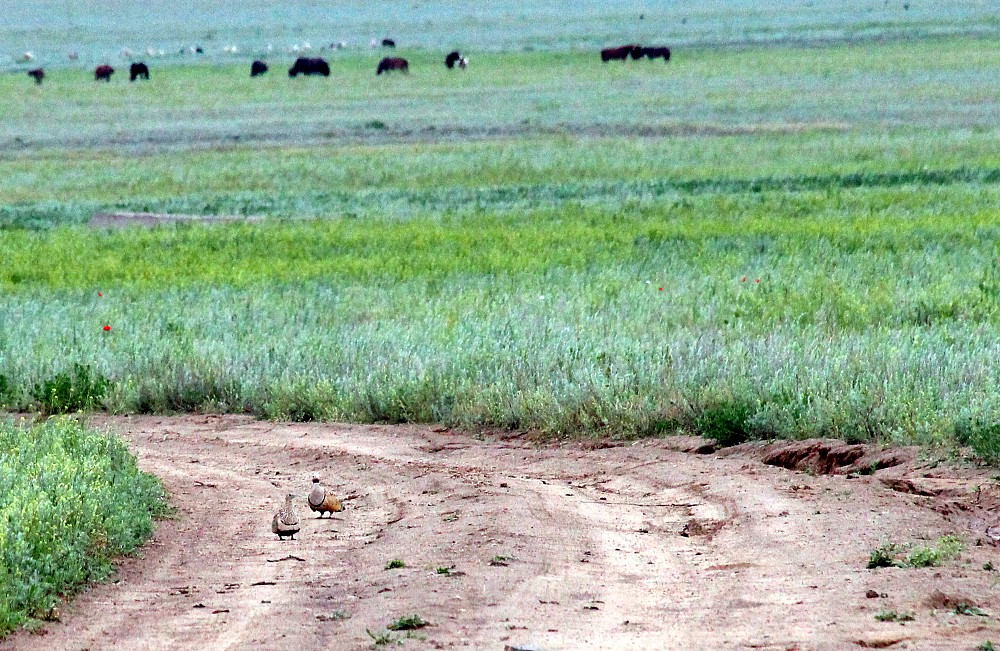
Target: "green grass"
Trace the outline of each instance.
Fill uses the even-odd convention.
[[[106,577],[115,558],[133,551],[152,534],[152,515],[164,510],[162,489],[156,479],[139,471],[124,442],[116,437],[81,426],[73,420],[52,419],[42,424],[23,428],[9,421],[0,423],[0,511],[0,636],[36,618],[45,618],[65,595],[72,593],[84,583]]]
[[[672,63],[601,64],[587,38],[477,53],[469,72],[448,73],[431,47],[400,51],[412,59],[412,75],[376,79],[371,70],[381,51],[334,52],[331,79],[248,78],[244,63],[213,55],[202,65],[163,60],[150,84],[94,84],[79,69],[59,66],[39,89],[17,76],[0,77],[4,171],[0,191],[0,403],[16,409],[44,409],[47,385],[73,397],[73,369],[86,367],[101,387],[86,399],[113,412],[200,410],[247,412],[271,418],[444,423],[466,427],[530,428],[554,435],[642,436],[686,430],[734,443],[751,438],[833,436],[850,440],[970,446],[988,461],[997,459],[1000,298],[1000,156],[996,151],[1000,47],[974,34],[995,24],[967,7],[945,4],[867,23],[858,4],[808,10],[770,1],[745,11],[742,36],[720,21],[678,50]],[[93,212],[107,210],[264,216],[264,224],[104,232],[81,227]],[[607,23],[629,33],[623,12]],[[770,27],[762,16],[787,15]]]

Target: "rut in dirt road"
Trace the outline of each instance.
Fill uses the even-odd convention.
[[[583,445],[538,446],[522,441],[485,441],[419,427],[275,424],[239,417],[111,418],[106,423],[129,438],[143,468],[164,478],[178,517],[163,521],[141,558],[125,562],[117,583],[95,587],[64,608],[61,622],[44,626],[45,635],[16,634],[0,646],[5,649],[371,649],[375,634],[405,641],[405,647],[495,649],[523,645],[546,650],[663,648],[821,649],[913,644],[922,649],[971,648],[996,633],[994,618],[962,616],[927,606],[929,593],[960,594],[990,611],[997,581],[981,567],[995,548],[969,546],[960,559],[938,568],[865,570],[868,553],[886,539],[907,541],[954,531],[945,517],[870,477],[812,476],[766,466],[746,458],[713,458],[671,451],[662,440],[592,450]],[[269,526],[286,493],[308,494],[314,473],[344,501],[345,511],[319,519],[299,501],[300,532],[294,540],[279,541]],[[415,614],[431,624],[411,633],[385,631],[390,622]],[[917,613],[908,625],[875,621],[876,612],[890,609]],[[405,567],[385,569],[397,558]]]

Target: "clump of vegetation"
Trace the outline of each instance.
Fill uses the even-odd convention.
[[[107,391],[110,381],[87,365],[75,363],[71,372],[61,372],[48,379],[36,384],[32,391],[32,396],[42,414],[63,414],[72,412],[93,410],[99,406]]]
[[[881,545],[871,552],[866,568],[872,569],[897,566],[898,562],[896,556],[898,547],[892,543],[888,542]]]
[[[728,446],[737,445],[746,441],[751,437],[750,419],[752,415],[750,406],[744,402],[733,400],[714,402],[704,407],[694,420],[696,432],[704,437],[714,439],[722,446]]]
[[[958,556],[964,547],[962,540],[956,536],[946,535],[940,538],[932,545],[923,545],[912,548],[907,554],[905,548],[890,542],[884,543],[871,552],[866,566],[869,570],[884,567],[919,568],[937,566],[946,561]]]
[[[151,535],[153,516],[165,512],[164,495],[158,480],[138,470],[134,457],[120,438],[85,427],[69,419],[56,418],[28,428],[8,422],[0,422],[0,526],[0,635],[48,614],[62,598],[82,584],[106,577],[116,557],[133,551]]]
[[[414,614],[415,615],[404,616],[387,625],[386,629],[393,631],[404,631],[420,629],[429,625],[429,623],[418,615]]]
[[[452,568],[450,567],[437,567],[435,572],[439,575],[450,576]]]
[[[373,641],[373,643],[376,647],[394,644],[398,645],[402,645],[403,641],[395,636],[390,631],[373,632],[366,628],[366,633]]]
[[[976,647],[977,651],[996,651],[996,647],[989,639],[980,644]]]
[[[384,570],[398,569],[406,567],[405,562],[401,559],[393,559],[386,563]]]
[[[962,420],[956,425],[955,436],[959,443],[969,446],[978,456],[988,463],[995,464],[1000,462],[1000,421],[989,421],[981,419],[973,420]]]
[[[875,615],[875,620],[882,622],[903,622],[914,621],[916,617],[914,612],[899,612],[891,610],[882,610]]]
[[[947,535],[938,539],[934,545],[917,547],[907,555],[904,565],[908,567],[933,567],[958,556],[964,547],[962,540],[952,535]]]

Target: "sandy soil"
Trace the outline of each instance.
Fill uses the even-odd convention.
[[[414,613],[431,623],[405,639],[404,648],[540,649],[973,649],[988,638],[1000,643],[1000,572],[983,570],[984,563],[1000,564],[993,527],[999,523],[1000,484],[983,471],[938,468],[918,461],[912,451],[882,452],[823,442],[737,449],[724,454],[694,454],[698,441],[661,440],[603,447],[592,444],[537,445],[523,438],[488,440],[422,427],[280,424],[233,416],[100,419],[127,437],[145,469],[163,477],[178,517],[162,521],[142,556],[125,561],[115,582],[89,588],[38,633],[19,632],[0,645],[0,649],[369,649],[389,622]],[[280,541],[270,531],[270,519],[289,489],[305,495],[312,473],[318,473],[345,498],[346,510],[332,519],[317,519],[300,506],[303,528],[295,541]],[[954,532],[969,543],[961,556],[936,568],[865,570],[869,553],[883,541],[923,544]],[[904,623],[875,621],[879,610],[912,611],[916,620]],[[989,612],[991,616],[956,615],[954,604],[965,601]],[[403,569],[384,569],[392,558],[406,561]]]

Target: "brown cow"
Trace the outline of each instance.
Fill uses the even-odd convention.
[[[33,78],[38,85],[42,84],[45,74],[44,69],[40,68],[28,70],[27,74]]]
[[[602,49],[601,52],[601,58],[604,63],[613,60],[626,60],[631,54],[635,59],[634,54],[636,50],[642,50],[641,46],[636,44],[631,44],[618,47]]]
[[[110,82],[111,77],[114,73],[115,69],[109,65],[104,64],[96,67],[94,71],[95,81],[102,81]]]
[[[408,72],[408,61],[403,58],[393,58],[387,57],[382,59],[378,65],[377,71],[377,75],[381,75],[383,72],[396,71]]]

